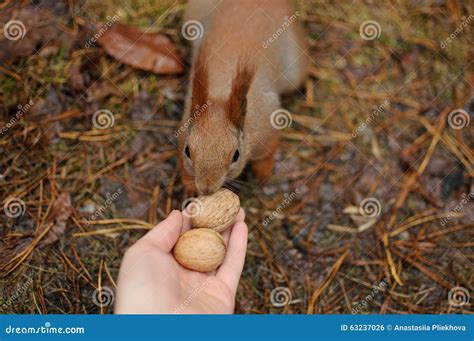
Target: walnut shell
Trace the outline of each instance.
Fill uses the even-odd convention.
[[[195,271],[206,272],[214,270],[223,262],[226,251],[226,246],[224,241],[220,234],[210,229],[200,228],[202,229],[193,229],[186,232],[180,236],[174,247],[173,252],[175,259],[184,267]]]
[[[240,208],[240,201],[238,196],[230,190],[223,188],[211,195],[198,197],[196,201],[196,213],[191,216],[191,224],[193,228],[208,228],[220,233],[225,230],[233,224]]]

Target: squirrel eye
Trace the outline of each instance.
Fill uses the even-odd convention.
[[[190,156],[190,151],[188,146],[186,146],[184,152],[187,157],[190,158],[191,154]]]
[[[239,154],[240,155],[238,150],[236,150],[233,156],[232,162],[236,162],[239,158]]]

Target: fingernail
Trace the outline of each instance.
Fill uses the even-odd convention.
[[[173,210],[169,213],[168,218],[169,218],[176,214],[178,210],[175,209]]]

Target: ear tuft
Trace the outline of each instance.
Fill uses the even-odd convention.
[[[240,60],[237,65],[237,71],[232,83],[232,88],[228,104],[228,108],[227,112],[230,120],[237,128],[243,129],[247,107],[247,95],[255,74],[255,67],[247,61],[244,62]]]
[[[202,48],[200,48],[196,56],[193,72],[192,95],[191,107],[191,111],[199,110],[206,103],[208,96],[208,73],[207,62]]]

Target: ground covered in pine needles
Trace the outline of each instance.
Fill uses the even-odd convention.
[[[237,297],[236,313],[472,313],[474,242],[473,146],[474,84],[472,39],[474,35],[474,3],[466,1],[360,1],[299,1],[296,18],[303,23],[312,62],[310,77],[302,90],[282,100],[291,120],[283,129],[274,175],[263,185],[247,173],[237,186],[250,230],[246,263]],[[184,3],[169,1],[7,1],[0,4],[0,141],[0,313],[111,313],[112,297],[99,304],[97,296],[113,296],[120,262],[126,249],[186,199],[177,169],[176,137],[188,73],[163,75],[138,70],[113,58],[91,40],[91,23],[114,21],[168,35],[189,68],[189,45],[181,32]],[[6,22],[20,19],[28,32],[18,40],[6,39]],[[94,124],[95,112],[109,109],[113,122],[103,129]]]

